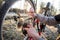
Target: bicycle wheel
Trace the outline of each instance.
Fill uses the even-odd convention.
[[[10,7],[17,1],[19,0],[8,0],[6,1],[5,2],[1,8],[0,11],[0,40],[2,40],[2,33],[1,32],[3,20],[6,18],[4,18]],[[33,6],[32,2],[29,0],[27,1]]]
[[[7,0],[3,6],[1,7],[0,12],[0,40],[2,40],[1,30],[2,26],[2,23],[5,15],[10,6],[16,1],[18,0]]]

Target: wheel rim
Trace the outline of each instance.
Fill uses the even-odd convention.
[[[4,18],[4,17],[6,13],[8,9],[9,11],[10,6],[16,2],[18,0],[7,0],[3,6],[1,7],[0,12],[0,16],[1,14],[0,19],[0,40],[2,40],[2,36],[1,33],[2,35],[1,31],[2,25]],[[30,3],[31,3],[31,2],[30,1]]]

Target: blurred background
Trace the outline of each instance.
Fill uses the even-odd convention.
[[[25,37],[22,32],[22,26],[21,26],[24,22],[28,21],[27,22],[33,23],[32,22],[31,20],[25,20],[30,17],[27,15],[31,7],[32,9],[33,7],[30,1],[24,0],[18,0],[20,1],[16,1],[10,8],[8,12],[7,12],[2,25],[2,30],[3,40],[24,40]],[[60,0],[32,0],[33,4],[34,2],[35,8],[36,13],[41,14],[43,14],[44,10],[43,7],[44,9],[49,1],[50,4],[49,9],[51,9],[47,12],[50,13],[47,15],[52,16],[54,16],[60,14]],[[60,24],[59,24],[55,26],[50,26],[46,25],[45,32],[42,33],[43,37],[47,40],[56,40],[60,34],[60,30],[59,32],[60,28],[60,26],[59,28]],[[2,7],[6,0],[0,0],[0,9]],[[20,27],[19,25],[20,23]]]

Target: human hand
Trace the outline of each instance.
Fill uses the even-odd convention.
[[[35,17],[35,13],[33,8],[31,7],[28,12],[28,16],[33,17]]]
[[[29,37],[31,37],[37,40],[38,39],[40,38],[39,34],[37,32],[34,27],[30,24],[26,26],[29,28],[24,28],[24,30],[26,30]]]
[[[35,17],[35,13],[33,12],[28,12],[28,16],[33,17]]]

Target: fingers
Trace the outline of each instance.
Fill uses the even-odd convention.
[[[22,28],[27,31],[29,28]]]
[[[28,13],[28,16],[32,16],[33,18],[34,14],[35,13]]]
[[[31,28],[34,26],[31,24],[29,24],[28,23],[27,28],[22,28],[27,31],[28,31],[30,27]]]
[[[27,25],[29,28],[34,27],[32,26],[34,25],[31,24]]]

